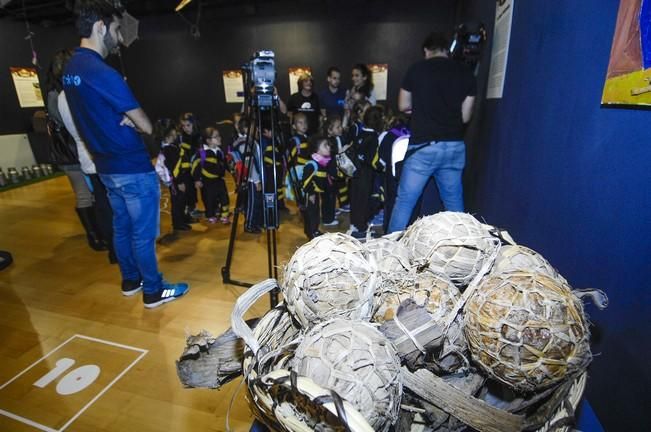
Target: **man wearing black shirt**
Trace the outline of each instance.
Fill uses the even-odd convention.
[[[319,100],[317,96],[313,91],[313,78],[309,75],[302,75],[298,80],[299,92],[291,95],[288,101],[287,110],[292,114],[302,112],[306,115],[308,122],[308,135],[311,135],[317,132],[319,127],[319,119],[320,111]]]
[[[462,174],[465,163],[465,145],[463,141],[464,124],[470,121],[476,93],[476,83],[471,71],[464,65],[448,58],[448,42],[442,34],[433,33],[425,40],[423,47],[425,58],[410,67],[403,81],[399,96],[399,109],[411,115],[411,136],[399,183],[398,194],[389,225],[389,232],[404,230],[408,223],[415,205],[430,177],[434,176],[444,208],[449,211],[464,211],[462,183]]]

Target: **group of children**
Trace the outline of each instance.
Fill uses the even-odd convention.
[[[336,215],[350,211],[350,234],[358,238],[366,237],[369,226],[382,225],[382,212],[391,202],[392,197],[385,197],[385,191],[395,191],[395,178],[386,167],[390,165],[391,145],[399,137],[407,132],[398,118],[388,122],[382,106],[372,106],[367,100],[360,100],[352,107],[350,127],[344,129],[341,118],[335,115],[325,118],[320,133],[308,136],[309,124],[305,113],[295,113],[291,118],[291,136],[287,139],[280,139],[281,131],[273,129],[264,118],[251,129],[251,121],[246,115],[238,115],[235,120],[232,140],[226,146],[217,127],[208,127],[199,132],[194,116],[188,113],[181,116],[177,124],[167,119],[157,122],[157,135],[162,147],[156,165],[161,180],[170,188],[171,200],[172,226],[175,231],[191,230],[190,224],[196,221],[197,192],[202,193],[206,222],[230,224],[229,198],[224,177],[228,171],[232,174],[237,188],[246,179],[246,202],[240,203],[246,212],[245,231],[259,233],[264,226],[265,196],[275,189],[278,209],[285,210],[285,197],[295,200],[303,216],[305,234],[309,239],[321,235],[320,226],[333,227],[339,224]],[[261,133],[255,131],[257,124],[261,124]]]
[[[384,209],[395,200],[395,178],[390,169],[392,144],[397,138],[409,132],[404,128],[404,118],[387,118],[382,106],[372,106],[366,99],[356,103],[352,110],[352,122],[347,131],[343,129],[341,119],[337,117],[328,117],[324,123],[323,135],[311,137],[312,159],[317,162],[311,171],[307,164],[303,172],[303,187],[306,192],[306,235],[311,238],[320,234],[318,227],[318,200],[321,204],[321,221],[325,227],[337,225],[337,221],[331,222],[337,213],[335,209],[335,200],[339,201],[338,211],[350,211],[350,235],[359,238],[365,238],[370,227],[384,225],[385,231],[388,220],[384,220]],[[391,191],[391,195],[387,197],[386,190]]]
[[[226,173],[226,160],[219,131],[214,127],[208,127],[199,133],[196,121],[191,113],[181,115],[178,125],[169,119],[159,120],[156,125],[155,137],[160,140],[161,148],[156,163],[156,170],[162,182],[170,188],[172,225],[174,231],[186,231],[191,230],[190,224],[196,222],[199,214],[197,207],[197,195],[200,190],[205,209],[205,217],[208,223],[213,224],[219,222],[229,225],[229,198],[224,177]]]

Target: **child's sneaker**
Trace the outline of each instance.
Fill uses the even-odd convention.
[[[142,280],[135,281],[127,280],[123,280],[121,289],[123,295],[128,297],[136,294],[142,290],[143,283]]]
[[[211,217],[207,219],[207,222],[211,224],[213,224],[217,223],[218,219],[215,217]]]
[[[161,290],[155,293],[151,294],[144,293],[143,296],[144,307],[150,309],[158,307],[165,303],[173,301],[187,293],[189,290],[189,285],[186,283],[170,283],[166,281],[163,281]]]
[[[231,223],[230,219],[228,218],[230,217],[225,216],[220,219],[220,222],[225,225],[227,225]]]
[[[384,222],[384,211],[380,210],[372,219],[369,224],[372,227],[378,226],[382,226]]]
[[[323,226],[326,227],[334,227],[339,225],[339,221],[336,219],[331,220],[333,221],[327,222],[323,222]]]

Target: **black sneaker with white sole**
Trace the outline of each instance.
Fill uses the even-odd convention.
[[[121,289],[124,296],[132,296],[136,294],[142,290],[143,283],[142,280],[135,281],[127,280],[123,280]]]
[[[144,307],[150,309],[155,308],[169,302],[173,301],[189,292],[189,285],[186,283],[175,283],[175,284],[164,281],[160,291],[151,294],[143,293],[143,297]]]

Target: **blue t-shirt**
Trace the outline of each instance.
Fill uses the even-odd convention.
[[[319,93],[320,106],[326,110],[326,115],[337,114],[343,117],[345,103],[346,91],[340,87],[334,94],[330,90],[328,86],[327,88]]]
[[[107,65],[97,52],[86,48],[77,48],[66,66],[62,80],[67,100],[77,128],[92,155],[98,173],[113,174],[144,173],[154,170],[143,140],[136,130],[128,126],[119,126],[125,112],[140,107],[138,103],[121,75],[114,69]]]

